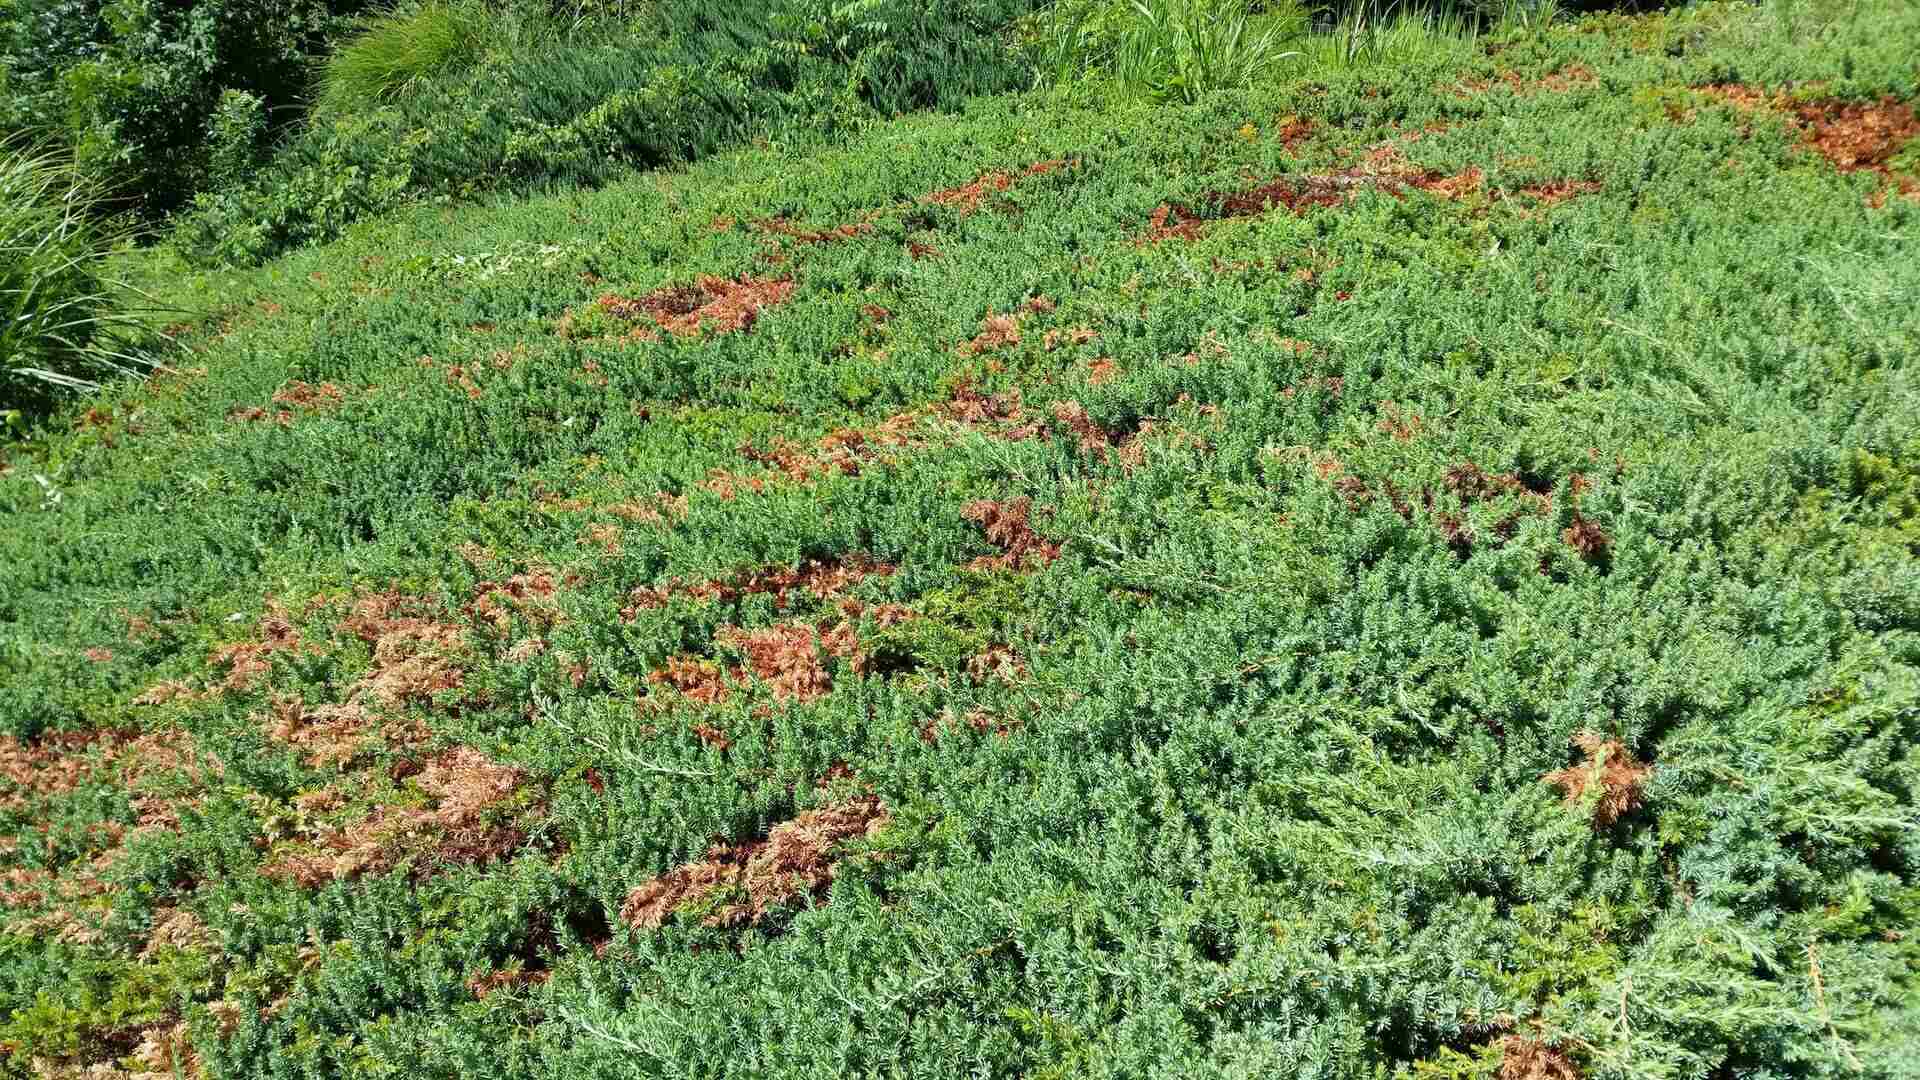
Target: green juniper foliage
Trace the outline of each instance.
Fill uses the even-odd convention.
[[[5,446],[0,492],[0,1073],[70,1075],[91,1067],[206,1076],[1167,1076],[1912,1077],[1920,1073],[1920,384],[1920,208],[1908,162],[1920,10],[1867,0],[1788,39],[1771,10],[1734,2],[1503,30],[1462,55],[1257,84],[1189,106],[1014,95],[872,125],[837,148],[743,150],[602,186],[467,207],[415,206],[253,271],[173,277],[168,301],[207,310],[175,375],[119,388]]]
[[[935,107],[955,109],[971,96],[1015,89],[1028,79],[1025,65],[999,35],[1031,0],[978,0],[934,5],[898,0],[797,0],[722,6],[678,0],[560,17],[474,3],[430,4],[381,18],[329,59],[320,83],[319,109],[252,184],[201,192],[177,233],[181,250],[204,263],[245,263],[336,234],[351,222],[409,201],[565,184],[601,183],[640,167],[689,161],[747,142],[842,135],[900,113]]]

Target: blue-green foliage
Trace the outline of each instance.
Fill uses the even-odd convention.
[[[599,183],[630,169],[691,160],[743,142],[845,133],[897,114],[932,107],[954,108],[971,96],[1013,89],[1026,75],[1001,29],[1030,6],[1028,0],[976,0],[938,6],[892,0],[797,0],[719,7],[675,0],[562,28],[553,24],[495,45],[481,62],[419,81],[393,102],[345,115],[323,114],[287,146],[253,184],[203,193],[179,235],[185,251],[220,262],[256,260],[299,244],[330,237],[351,221],[411,199],[565,183]]]
[[[191,339],[206,370],[120,393],[92,420],[8,446],[0,484],[0,726],[32,747],[79,729],[186,733],[223,771],[162,793],[178,820],[135,833],[162,779],[90,779],[60,796],[0,804],[1,870],[105,877],[104,892],[12,911],[0,926],[0,1070],[123,1059],[136,1032],[182,1021],[213,1076],[1490,1076],[1510,1035],[1538,1040],[1591,1077],[1913,1077],[1920,1068],[1920,562],[1918,208],[1875,172],[1838,173],[1779,111],[1745,111],[1702,89],[1735,80],[1858,101],[1915,101],[1914,8],[1867,2],[1812,49],[1774,37],[1764,16],[1735,3],[1492,39],[1481,57],[1212,98],[1200,106],[1093,109],[1017,96],[875,126],[834,151],[747,150],[592,190],[464,209],[418,206],[252,272],[178,280],[175,299],[220,306]],[[677,656],[743,664],[725,630],[839,618],[834,599],[718,591],[638,604],[633,591],[864,554],[898,568],[850,588],[872,663],[825,657],[831,692],[801,701],[746,687],[714,706],[678,701],[653,677]],[[427,805],[418,761],[456,745],[525,771],[503,814],[525,833],[501,860],[402,863],[303,887],[260,870],[329,826]],[[869,791],[890,813],[885,828],[837,850],[832,886],[737,927],[704,925],[723,898],[692,903],[655,930],[622,921],[630,889]],[[356,601],[407,595],[468,635],[459,684],[374,709],[385,731],[346,764],[313,760],[274,732],[289,700],[338,707],[382,657],[347,615]],[[706,276],[794,282],[745,332],[614,338],[601,310]],[[1359,184],[1337,205],[1224,218],[1217,192],[1352,170],[1387,143],[1417,177],[1481,175],[1455,197]],[[1640,803],[1610,820],[1544,778],[1582,764],[1589,731],[1650,766]],[[941,412],[882,442],[888,417],[1014,386],[1037,429],[1009,439]],[[974,503],[1024,500],[1058,560],[1000,568]],[[793,477],[756,462],[852,427],[870,436],[858,468]],[[266,618],[301,633],[254,681],[222,692],[221,646],[260,641]],[[555,608],[481,606],[493,582],[549,571]],[[206,928],[198,945],[145,953],[157,918],[186,909]],[[1157,207],[1214,213],[1195,239],[1146,240]],[[88,930],[63,943],[18,922],[53,910]],[[547,977],[477,997],[468,981],[501,970]],[[340,388],[318,408],[274,401],[298,382]],[[972,346],[988,320],[1011,313],[1020,338]],[[1598,186],[1552,204],[1523,190],[1565,180]],[[985,179],[981,203],[926,196]],[[999,649],[1020,658],[1004,679],[978,661]],[[667,495],[687,513],[618,513]],[[134,705],[168,679],[191,695]]]

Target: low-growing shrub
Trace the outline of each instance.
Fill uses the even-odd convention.
[[[685,1],[605,14],[504,14],[472,4],[436,4],[381,18],[337,55],[322,78],[321,109],[251,185],[202,192],[177,234],[183,253],[206,263],[246,263],[337,233],[355,219],[410,200],[559,184],[597,184],[632,168],[692,160],[750,140],[843,134],[888,117],[1017,87],[1029,76],[999,34],[1032,0],[974,0],[933,8],[897,0],[833,4],[820,0],[783,0],[719,12]]]

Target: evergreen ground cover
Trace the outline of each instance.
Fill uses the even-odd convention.
[[[586,192],[401,212],[251,272],[166,276],[163,300],[216,313],[177,332],[194,355],[145,383],[111,389],[0,453],[0,1073],[24,1076],[1487,1076],[1518,1077],[1920,1076],[1920,753],[1919,143],[1920,8],[1867,0],[1819,12],[1718,3],[1489,37],[1476,54],[1158,106],[1021,95],[875,126],[840,149],[731,153]]]

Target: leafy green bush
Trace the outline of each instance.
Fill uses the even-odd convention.
[[[78,166],[89,175],[111,180],[115,198],[150,222],[165,216],[210,182],[210,127],[228,89],[252,94],[283,121],[297,115],[311,78],[310,65],[326,41],[366,0],[16,0],[0,12],[0,41],[7,42],[7,103],[0,106],[0,131],[25,131],[72,147]]]
[[[95,389],[101,377],[141,373],[153,365],[152,337],[142,320],[122,308],[128,292],[105,277],[104,265],[109,254],[128,234],[101,215],[102,189],[57,152],[0,144],[0,419],[19,419],[25,410],[45,406],[50,393],[64,389]]]

